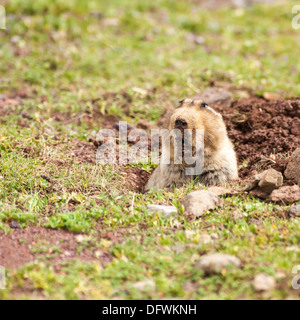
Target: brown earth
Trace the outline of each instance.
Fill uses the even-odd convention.
[[[300,99],[269,101],[259,98],[254,98],[250,99],[243,99],[238,101],[234,101],[230,107],[214,106],[223,116],[228,129],[228,133],[231,140],[235,143],[239,164],[244,166],[239,171],[240,178],[244,178],[253,175],[254,170],[260,171],[267,168],[271,167],[283,173],[287,164],[288,158],[295,149],[300,146]]]
[[[51,264],[55,265],[62,261],[72,260],[76,259],[84,261],[97,261],[102,265],[113,260],[111,254],[105,251],[99,251],[95,246],[85,247],[79,254],[78,248],[81,244],[77,243],[75,234],[64,230],[55,230],[38,227],[29,227],[22,229],[13,229],[9,235],[0,234],[0,265],[4,265],[7,269],[15,269],[30,262],[37,260],[42,260],[51,262]],[[99,235],[99,241],[103,238],[116,238],[113,236],[103,234],[101,237]],[[97,259],[95,253],[97,251],[99,257]],[[53,250],[53,248],[57,248],[59,250]]]

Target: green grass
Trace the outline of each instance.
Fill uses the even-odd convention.
[[[80,254],[75,262],[61,262],[54,266],[50,260],[62,253],[58,247],[48,256],[49,244],[37,241],[31,250],[32,254],[40,254],[38,261],[7,272],[7,290],[0,290],[0,299],[56,299],[108,299],[112,298],[135,299],[185,298],[190,299],[282,298],[297,297],[297,292],[291,288],[292,268],[299,263],[300,252],[286,249],[297,245],[300,241],[299,220],[282,219],[278,214],[279,206],[249,197],[234,196],[223,199],[225,208],[216,210],[197,220],[191,220],[178,213],[167,217],[147,211],[147,204],[179,204],[184,195],[197,188],[192,185],[172,193],[152,192],[145,195],[126,190],[126,177],[117,167],[102,167],[80,162],[73,140],[86,142],[101,128],[101,120],[109,115],[135,125],[141,118],[155,124],[166,108],[175,106],[179,100],[209,86],[212,81],[217,85],[231,87],[237,99],[245,91],[259,95],[265,92],[276,92],[287,97],[300,96],[300,70],[299,57],[300,31],[293,30],[291,24],[291,10],[296,0],[273,6],[256,6],[246,9],[207,11],[189,1],[158,0],[154,1],[122,0],[101,1],[57,0],[53,1],[39,0],[31,1],[11,0],[4,3],[8,15],[7,30],[0,30],[0,94],[13,96],[24,89],[29,96],[18,105],[9,108],[1,119],[0,134],[0,233],[13,233],[8,224],[15,219],[23,229],[35,226],[87,234],[90,241],[77,244],[79,254],[82,250],[101,251],[113,258],[102,267],[96,262],[80,261]],[[221,275],[206,277],[194,267],[200,256],[209,252],[221,252],[239,256],[243,267]],[[277,287],[270,295],[256,294],[251,284],[255,275],[261,271],[276,277]],[[140,291],[133,287],[134,282],[152,278],[156,285],[155,289]],[[200,234],[215,234],[216,238],[213,243],[205,245],[198,244]],[[204,45],[197,45],[186,40],[189,32],[205,38]],[[232,214],[238,208],[244,216],[237,222],[232,221]],[[101,236],[108,231],[118,235],[114,241]],[[185,230],[195,230],[193,238],[186,237]],[[255,217],[262,223],[257,225],[248,222]],[[146,90],[146,95],[136,92],[135,87]],[[150,166],[134,165],[149,171]],[[42,175],[49,176],[51,182],[47,181]]]

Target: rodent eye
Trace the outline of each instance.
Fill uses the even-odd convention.
[[[203,108],[205,108],[209,105],[207,103],[203,102],[200,107]]]

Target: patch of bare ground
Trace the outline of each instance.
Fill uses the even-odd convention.
[[[40,227],[28,227],[23,229],[14,229],[9,235],[0,234],[0,265],[4,266],[5,268],[14,270],[28,263],[47,258],[47,261],[56,266],[63,261],[70,261],[76,259],[81,261],[94,262],[98,262],[102,265],[112,261],[112,256],[105,249],[101,250],[92,245],[90,246],[84,246],[80,252],[78,249],[81,245],[76,239],[76,235],[70,232],[63,230],[56,230]],[[115,241],[120,237],[112,232],[105,232],[107,233],[98,234],[97,239],[98,243],[100,243],[101,239],[108,239]]]
[[[235,100],[230,107],[219,106],[215,106],[215,109],[220,112],[223,116],[228,129],[229,136],[236,146],[239,163],[244,165],[239,172],[241,178],[251,176],[255,170],[260,171],[271,167],[283,173],[287,164],[289,156],[298,147],[300,147],[300,99],[293,99],[273,101],[269,101],[259,98]]]

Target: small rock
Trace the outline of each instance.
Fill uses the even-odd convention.
[[[232,220],[235,222],[239,221],[237,220],[242,220],[244,217],[243,213],[241,211],[237,210],[235,210],[232,214]]]
[[[270,92],[266,92],[263,94],[263,98],[268,101],[272,101],[281,100],[282,98],[283,97],[279,94]]]
[[[115,27],[119,25],[119,23],[120,23],[118,18],[114,18],[113,17],[109,18],[103,19],[103,23],[102,21],[104,27]]]
[[[87,236],[82,235],[79,235],[75,236],[75,239],[77,243],[83,243],[85,241],[89,240],[89,237]]]
[[[253,286],[255,290],[255,291],[260,292],[265,291],[269,291],[275,288],[276,282],[274,278],[268,275],[261,273],[256,276],[253,282]]]
[[[199,93],[194,96],[195,99],[200,99],[207,103],[212,105],[215,104],[221,104],[225,106],[230,106],[232,101],[232,94],[224,89],[223,88],[219,88],[211,87],[213,88],[208,88],[205,90]]]
[[[201,216],[208,211],[222,205],[222,201],[221,200],[218,196],[211,192],[210,191],[200,190],[201,191],[196,191],[189,194],[183,199],[182,204],[185,208],[185,212],[189,213],[197,217]]]
[[[293,185],[295,186],[288,186],[282,187],[278,189],[273,191],[270,196],[270,200],[275,202],[292,203],[299,201],[300,201],[300,187],[297,185]]]
[[[251,97],[249,93],[246,91],[239,90],[235,91],[235,96],[236,94],[237,98],[242,99],[249,99]]]
[[[20,225],[16,220],[15,222],[14,220],[9,223],[10,228],[15,229],[20,229]]]
[[[144,89],[137,87],[133,87],[132,90],[137,93],[143,96],[147,96],[148,95],[148,91]]]
[[[295,150],[291,156],[284,174],[286,178],[294,180],[300,185],[300,148],[299,148]]]
[[[102,256],[103,256],[103,252],[99,250],[98,250],[94,252],[94,257],[98,259]]]
[[[254,175],[246,184],[246,185],[243,189],[243,191],[250,191],[254,189],[258,186],[258,184],[262,178],[263,176],[266,172],[265,170],[264,172],[263,172],[259,174]]]
[[[67,250],[65,251],[64,252],[64,256],[69,257],[73,256],[72,252]]]
[[[270,193],[275,189],[277,189],[283,185],[283,177],[281,173],[273,169],[268,169],[270,170],[265,171],[261,178],[261,179],[258,184],[258,185],[261,189],[263,192]]]
[[[177,213],[177,208],[174,206],[155,205],[154,205],[149,205],[148,204],[147,209],[153,212],[159,212],[163,213],[165,217],[166,217],[172,214]]]
[[[19,43],[22,39],[20,36],[16,35],[14,36],[10,39],[11,43],[15,44]]]
[[[199,241],[197,242],[201,245],[204,245],[213,243],[213,240],[211,236],[207,234],[204,234],[199,236]]]
[[[143,281],[137,282],[133,284],[133,288],[138,289],[136,290],[144,291],[145,289],[148,290],[155,290],[156,286],[154,281],[152,280],[147,280]]]
[[[300,204],[296,205],[295,205],[290,208],[289,213],[291,216],[300,217]]]
[[[200,258],[197,264],[196,263],[196,268],[203,270],[207,275],[215,274],[223,272],[221,271],[225,269],[227,270],[231,267],[239,268],[240,264],[240,260],[236,257],[231,255],[225,254],[221,254],[218,253],[214,254],[208,254]]]
[[[269,169],[269,170],[264,171],[261,173],[257,174],[253,177],[251,179],[244,188],[243,191],[251,191],[255,188],[255,192],[252,195],[257,196],[266,199],[269,193],[270,193],[275,189],[281,187],[283,183],[283,177],[281,173],[273,169]]]
[[[218,240],[219,239],[219,235],[217,233],[213,233],[210,235],[213,240]]]
[[[280,279],[284,279],[286,276],[287,275],[283,272],[277,271],[279,272],[276,272],[275,276],[276,274],[276,278]]]
[[[185,235],[187,239],[191,239],[195,236],[196,232],[192,230],[185,230]]]

